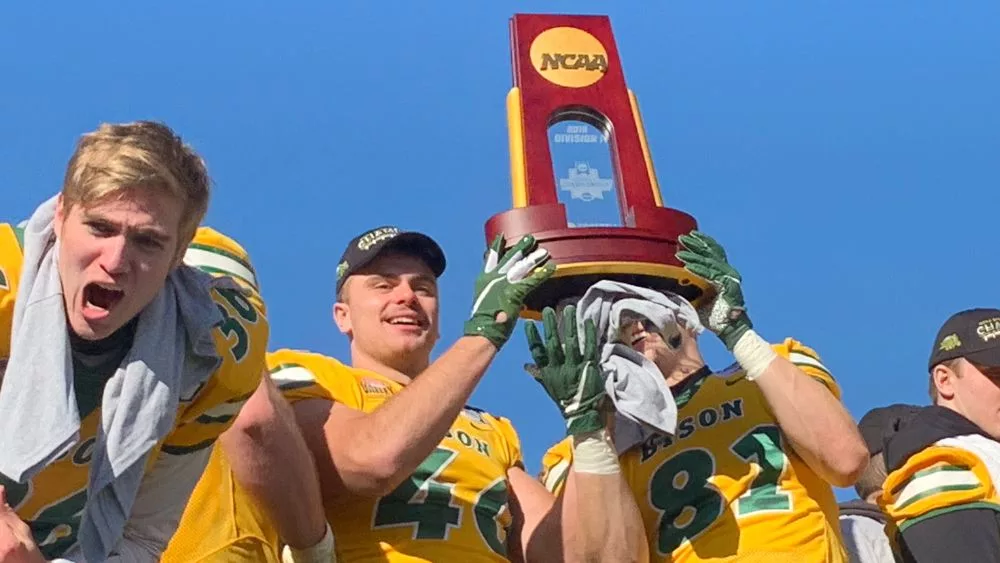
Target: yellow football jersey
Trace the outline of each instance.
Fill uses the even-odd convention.
[[[222,359],[220,367],[192,395],[181,398],[173,431],[157,446],[148,458],[150,464],[159,454],[186,455],[211,447],[218,436],[229,426],[241,406],[258,385],[264,365],[269,328],[259,296],[247,296],[237,290],[216,286],[210,292],[225,319],[214,332],[216,347]],[[58,557],[74,545],[87,495],[89,467],[101,413],[99,407],[81,420],[80,437],[76,444],[55,462],[42,470],[26,483],[20,484],[0,475],[0,484],[7,488],[7,501],[31,528],[36,541],[46,558]],[[20,240],[20,229],[0,223],[0,361],[9,357],[13,308],[23,255]]]
[[[997,482],[1000,477],[1000,446],[994,441],[979,435],[969,435],[939,440],[909,457],[901,467],[889,473],[878,503],[888,516],[887,535],[895,541],[898,533],[918,522],[942,513],[963,509],[989,508],[1000,512],[1000,495],[997,490]]]
[[[675,563],[726,561],[782,563],[839,563],[848,561],[839,536],[838,508],[831,486],[824,481],[790,448],[759,388],[740,369],[732,368],[715,375],[707,374],[685,383],[685,388],[677,395],[678,421],[676,436],[653,436],[620,456],[625,477],[633,491],[644,522],[652,560]],[[773,348],[840,397],[839,388],[814,351],[789,338]],[[543,460],[542,482],[555,493],[561,488],[571,462],[571,450],[567,440],[550,449]]]
[[[467,407],[455,421],[443,440],[414,473],[390,494],[379,498],[355,497],[329,509],[327,515],[336,540],[337,560],[341,563],[383,563],[461,561],[467,563],[505,561],[507,529],[512,521],[507,506],[506,470],[522,464],[519,440],[509,420]],[[378,374],[346,366],[329,357],[293,350],[281,350],[268,355],[268,363],[273,379],[290,401],[314,398],[328,399],[365,412],[372,412],[403,387],[399,384]]]

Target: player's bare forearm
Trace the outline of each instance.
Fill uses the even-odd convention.
[[[507,538],[507,558],[514,563],[541,561],[559,562],[568,560],[563,554],[560,525],[560,513],[561,501],[557,499],[536,480],[518,466],[507,471],[508,497],[508,506],[512,519]]]
[[[324,492],[327,498],[335,497],[341,489],[360,495],[381,496],[389,493],[417,468],[443,439],[496,354],[496,347],[481,336],[462,338],[401,391],[371,413],[362,413],[341,405],[335,405],[326,412],[307,412],[318,409],[304,401],[295,405],[296,414],[307,435],[322,426],[326,452],[324,456],[333,474],[327,475],[322,462],[319,467],[324,479]],[[315,455],[319,458],[314,440],[310,440]]]
[[[301,434],[291,408],[266,373],[258,388],[245,405],[233,426],[220,436],[220,443],[232,468],[237,481],[271,517],[284,541],[293,548],[307,548],[322,540],[326,530],[326,522],[320,495],[320,486],[314,461]]]
[[[783,433],[791,442],[795,450],[821,477],[834,486],[845,487],[854,483],[867,464],[868,458],[867,450],[855,423],[846,409],[830,390],[784,358],[778,357],[773,360],[759,377],[755,380],[768,403]]]
[[[564,548],[569,556],[566,561],[597,562],[639,562],[648,560],[648,547],[641,517],[631,491],[621,473],[607,475],[580,473],[571,469],[564,486],[561,511]]]

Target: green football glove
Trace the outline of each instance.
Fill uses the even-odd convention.
[[[739,338],[753,326],[747,314],[741,286],[741,276],[728,262],[725,250],[712,238],[698,231],[693,231],[688,235],[681,235],[678,240],[683,248],[675,254],[688,271],[705,279],[715,288],[717,295],[711,302],[703,306],[699,311],[702,322],[723,341],[728,350],[732,351]]]
[[[489,249],[483,271],[475,282],[475,298],[470,319],[464,324],[464,334],[468,336],[484,336],[499,349],[506,343],[515,326],[525,298],[555,272],[555,264],[546,262],[550,256],[544,248],[536,248],[536,240],[530,235],[526,235],[507,252],[503,253],[504,239],[502,234],[495,238]]]
[[[563,331],[565,335],[560,343],[555,310],[549,307],[543,309],[543,324],[545,336],[543,341],[534,322],[527,322],[525,328],[529,349],[535,364],[525,366],[557,404],[566,422],[567,435],[573,436],[600,430],[605,427],[599,408],[605,395],[604,384],[600,371],[600,353],[598,349],[595,324],[589,319],[585,322],[582,347],[577,330],[575,306],[568,306],[563,312]]]

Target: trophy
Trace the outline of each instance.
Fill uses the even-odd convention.
[[[529,296],[522,317],[538,318],[543,307],[554,306],[565,299],[581,297],[590,285],[605,278],[682,295],[695,305],[709,296],[711,288],[705,280],[686,271],[675,257],[678,236],[696,229],[696,221],[690,214],[664,207],[634,94],[627,87],[608,16],[516,14],[509,22],[514,86],[506,96],[513,199],[513,209],[492,216],[485,225],[487,244],[501,231],[509,242],[531,233],[550,254],[557,267],[554,276]]]

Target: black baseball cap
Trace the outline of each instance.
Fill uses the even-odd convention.
[[[992,367],[1000,367],[1000,309],[975,308],[959,312],[949,318],[940,329],[935,339],[928,366],[929,371],[942,362],[959,358],[963,358],[980,365]]]
[[[336,290],[339,293],[346,279],[371,262],[381,253],[389,249],[411,255],[424,261],[437,278],[445,271],[446,263],[444,253],[438,244],[429,236],[415,231],[403,231],[394,226],[381,226],[364,232],[350,241],[343,253],[338,264]]]
[[[874,456],[883,450],[885,442],[898,432],[910,419],[923,409],[919,406],[906,404],[894,404],[889,406],[872,409],[862,417],[858,424],[859,430],[866,444],[870,456]]]

